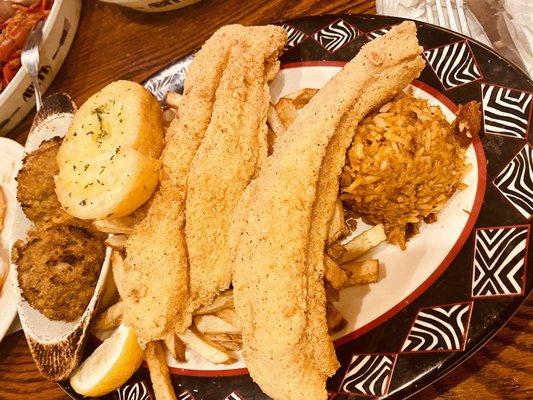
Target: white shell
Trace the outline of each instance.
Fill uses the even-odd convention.
[[[56,381],[66,379],[79,364],[88,329],[100,299],[103,293],[110,265],[110,257],[111,249],[108,248],[93,295],[83,315],[75,322],[54,321],[49,319],[33,307],[24,299],[18,282],[17,265],[11,262],[13,283],[16,288],[19,317],[33,357],[41,373],[45,378]],[[58,136],[63,137],[66,133],[77,107],[68,96],[63,94],[56,94],[45,99],[43,107],[36,116],[26,144],[26,154],[38,148],[43,141]],[[31,223],[26,217],[17,201],[12,222],[12,231],[10,247],[19,239],[26,239]]]

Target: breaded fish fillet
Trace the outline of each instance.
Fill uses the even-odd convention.
[[[288,36],[283,28],[274,26],[249,27],[249,34],[232,49],[228,64],[235,76],[222,81],[218,91],[212,118],[204,138],[192,163],[187,182],[186,219],[185,229],[189,256],[191,309],[210,303],[219,292],[227,289],[231,283],[232,272],[227,243],[228,229],[234,210],[246,187],[255,175],[260,165],[267,158],[266,117],[270,97],[268,83],[279,70],[279,58]]]
[[[241,26],[230,25],[219,29],[204,45],[196,55],[189,69],[185,84],[183,105],[180,109],[180,118],[173,121],[167,133],[166,144],[162,156],[163,161],[161,182],[149,205],[146,215],[135,227],[126,244],[127,253],[121,297],[124,301],[124,323],[135,329],[139,342],[143,345],[150,341],[160,339],[177,326],[187,327],[190,323],[186,312],[188,301],[188,275],[187,252],[183,230],[186,189],[186,180],[190,165],[202,140],[210,120],[216,92],[227,65],[230,51],[239,35],[243,34]]]
[[[353,134],[356,124],[369,112],[397,94],[413,79],[418,76],[424,65],[414,23],[408,22],[395,27],[387,34],[365,45],[354,59],[350,62],[318,92],[276,144],[273,152],[255,180],[248,186],[236,210],[230,232],[234,272],[234,288],[235,304],[242,328],[244,354],[249,372],[265,393],[276,400],[322,400],[327,398],[325,384],[327,377],[333,374],[338,366],[326,324],[322,258],[324,233],[331,215],[328,198],[337,185],[328,182],[337,178],[337,167],[343,156],[338,156],[348,144],[346,136]],[[324,201],[317,196],[328,197]]]
[[[278,67],[279,41],[285,41],[285,33],[280,27],[246,27],[238,25],[222,27],[211,37],[197,54],[188,72],[183,100],[178,119],[172,122],[167,135],[167,143],[162,156],[163,165],[160,185],[152,199],[145,217],[135,228],[126,245],[127,256],[122,296],[125,302],[124,322],[135,328],[140,344],[165,337],[167,333],[174,330],[181,332],[190,325],[192,312],[189,299],[189,268],[187,247],[184,228],[187,191],[187,175],[206,133],[208,141],[199,155],[205,161],[204,152],[211,152],[210,145],[216,142],[215,136],[222,137],[238,128],[249,133],[254,129],[245,124],[255,125],[258,130],[260,122],[241,118],[240,125],[235,125],[236,112],[248,100],[253,108],[245,111],[260,113],[259,105],[251,100],[259,93],[262,97],[266,76],[273,76]],[[266,155],[266,138],[255,137]],[[258,84],[255,95],[249,89]],[[253,67],[249,67],[246,63],[252,63]]]

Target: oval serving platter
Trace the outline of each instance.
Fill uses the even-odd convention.
[[[481,132],[467,151],[467,158],[474,167],[465,178],[468,189],[455,194],[440,213],[438,223],[424,226],[419,234],[409,241],[405,252],[392,245],[382,245],[371,254],[384,265],[378,283],[350,288],[342,291],[339,309],[348,321],[346,328],[334,337],[340,368],[328,382],[329,399],[377,398],[400,399],[408,397],[441,377],[476,351],[500,329],[524,301],[532,290],[533,274],[526,268],[531,251],[529,243],[533,210],[532,82],[521,70],[476,41],[439,27],[417,22],[419,39],[427,64],[419,79],[411,85],[415,95],[441,107],[446,117],[451,119],[458,105],[475,99],[482,104],[483,124]],[[280,22],[288,33],[289,40],[281,60],[281,71],[271,85],[273,100],[300,88],[309,87],[319,88],[359,51],[362,45],[385,33],[404,19],[391,17],[362,15],[327,15]],[[249,400],[268,399],[249,377],[242,360],[230,366],[217,366],[204,362],[192,352],[187,352],[188,362],[181,365],[168,356],[177,397],[181,400]],[[144,84],[163,104],[167,91],[182,91],[187,69],[194,54],[178,60],[149,79]],[[142,366],[128,382],[105,399],[124,398],[139,400],[154,398],[147,369]],[[81,398],[64,382],[60,386],[74,398]]]

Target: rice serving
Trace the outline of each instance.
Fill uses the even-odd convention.
[[[378,111],[366,117],[357,128],[353,141],[347,153],[347,161],[341,177],[341,198],[346,208],[358,215],[369,224],[383,223],[389,242],[405,249],[407,239],[418,231],[422,221],[435,222],[437,214],[456,190],[467,188],[460,180],[471,167],[465,163],[465,149],[471,141],[473,131],[479,130],[479,104],[473,102],[460,108],[456,122],[449,124],[439,107],[430,106],[426,100],[416,98],[409,94],[405,94],[391,102],[387,103]]]

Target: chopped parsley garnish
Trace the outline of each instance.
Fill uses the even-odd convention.
[[[102,105],[92,110],[92,114],[96,115],[97,118],[99,123],[100,128],[100,132],[96,135],[96,141],[100,144],[102,143],[105,138],[109,136],[109,132],[104,128],[103,123],[103,114],[108,114],[109,112],[107,103]],[[114,105],[114,100],[113,103]]]

